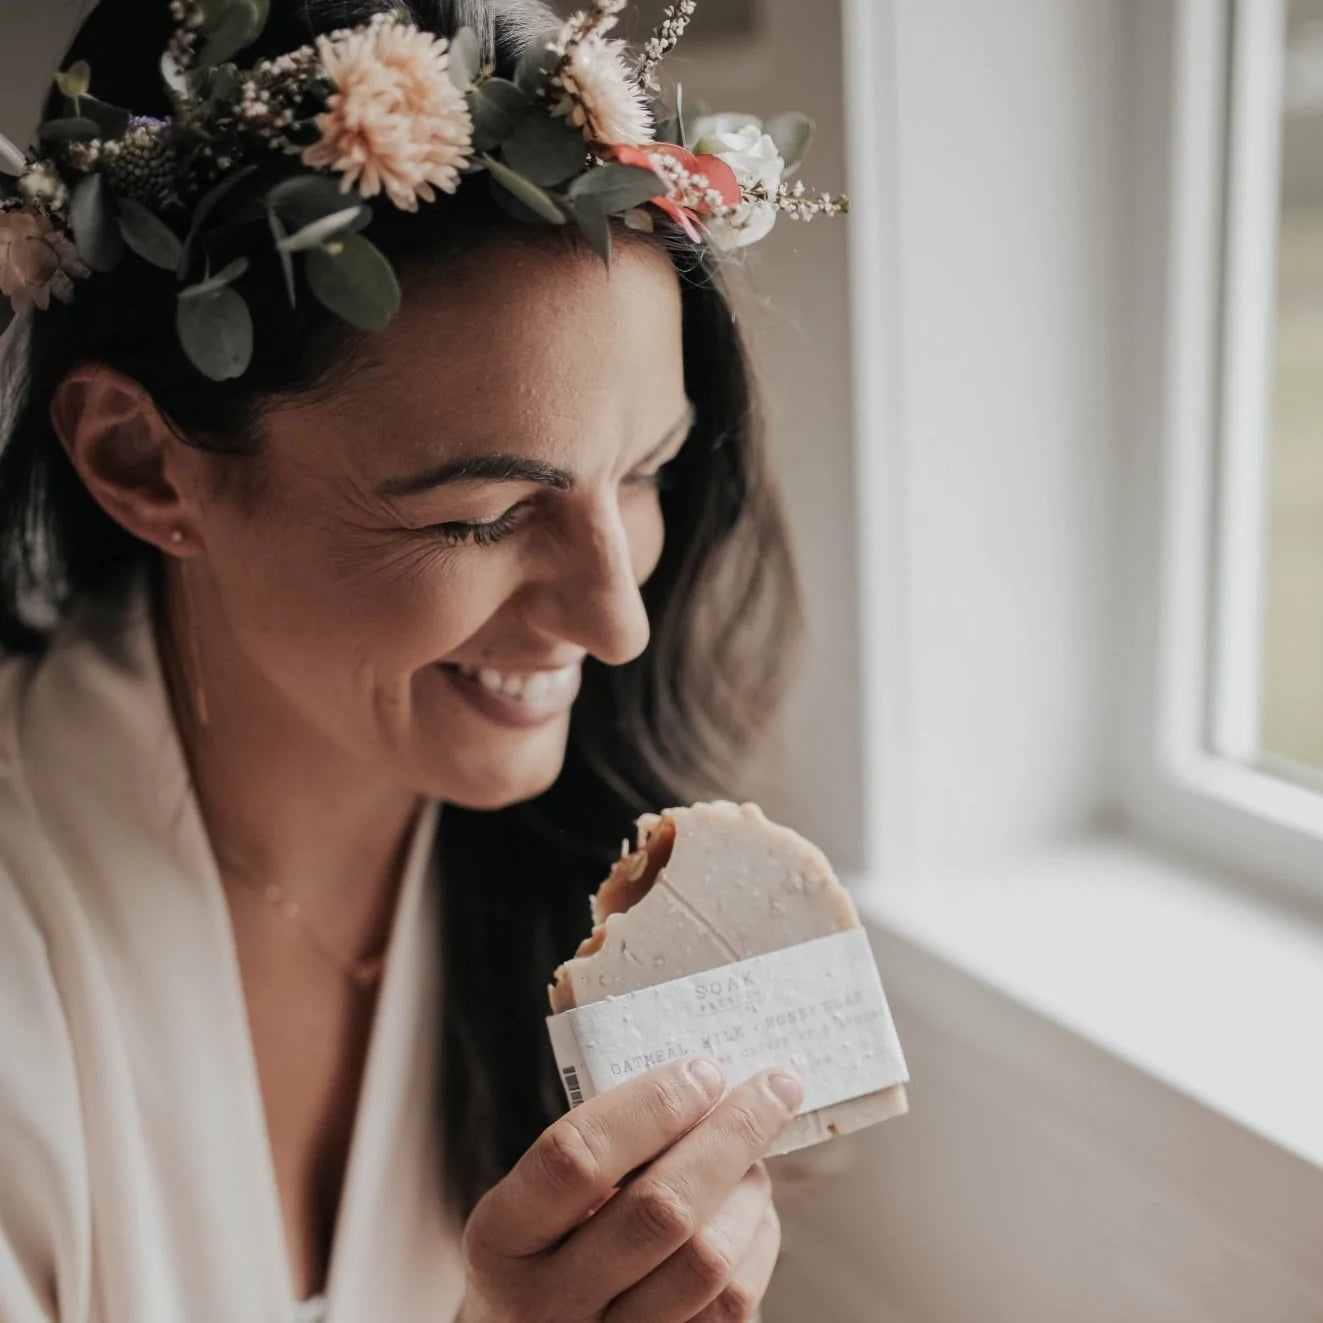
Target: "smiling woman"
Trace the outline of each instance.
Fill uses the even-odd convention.
[[[0,463],[0,734],[0,1000],[26,1027],[0,1078],[0,1318],[172,1323],[181,1317],[274,1318],[296,1299],[327,1291],[331,1319],[528,1319],[511,1285],[566,1302],[558,1317],[630,1319],[631,1299],[671,1299],[670,1319],[698,1318],[717,1297],[744,1315],[756,1305],[775,1257],[776,1229],[758,1156],[797,1105],[793,1081],[752,1080],[671,1151],[668,1185],[693,1195],[688,1210],[625,1199],[593,1215],[605,1256],[576,1259],[574,1226],[711,1107],[721,1081],[678,1069],[602,1100],[593,1153],[575,1151],[543,1025],[546,983],[578,939],[589,897],[639,812],[704,796],[729,796],[775,709],[799,619],[794,574],[758,435],[746,361],[713,255],[687,206],[661,207],[647,225],[610,220],[611,263],[585,228],[531,225],[495,184],[439,174],[455,195],[409,212],[372,197],[372,241],[396,271],[403,297],[391,322],[370,336],[336,318],[276,247],[254,252],[229,282],[251,312],[252,351],[242,374],[200,374],[182,302],[174,272],[142,260],[102,270],[24,324],[17,406]],[[90,63],[97,105],[166,117],[159,52],[188,53],[176,26],[191,6],[104,0],[83,26],[66,61]],[[554,21],[536,4],[420,1],[404,8],[417,31],[466,43],[490,80],[515,79]],[[387,6],[312,1],[274,5],[246,60],[272,59]],[[606,45],[574,69],[587,97]],[[481,1201],[486,1213],[461,1249],[457,1227]]]

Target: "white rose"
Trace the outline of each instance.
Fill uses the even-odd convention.
[[[729,165],[743,189],[761,183],[771,195],[779,188],[785,164],[771,137],[763,132],[760,123],[745,116],[724,115],[709,117],[696,123],[695,153],[715,155]],[[706,218],[705,224],[711,238],[721,248],[730,249],[756,242],[767,234],[775,223],[777,208],[769,202],[744,201],[729,216]]]

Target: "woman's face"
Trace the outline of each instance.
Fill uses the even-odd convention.
[[[664,540],[656,474],[682,445],[690,428],[682,365],[679,288],[665,254],[636,245],[617,251],[609,271],[591,254],[512,244],[483,252],[433,283],[411,285],[395,321],[366,345],[372,359],[332,390],[268,414],[259,497],[250,505],[218,494],[203,507],[199,530],[218,621],[253,672],[307,723],[374,772],[413,790],[472,807],[496,807],[539,794],[559,773],[584,657],[620,665],[642,652],[650,630],[638,588],[656,566]]]

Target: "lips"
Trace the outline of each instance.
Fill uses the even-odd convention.
[[[501,670],[455,663],[438,663],[437,668],[459,695],[474,708],[490,719],[507,726],[527,726],[540,724],[561,715],[569,709],[578,693],[582,675],[581,661],[570,665],[552,669]]]

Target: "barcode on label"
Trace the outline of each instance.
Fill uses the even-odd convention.
[[[571,1106],[579,1106],[583,1101],[583,1095],[575,1068],[571,1066],[564,1066],[562,1070],[567,1095]]]

